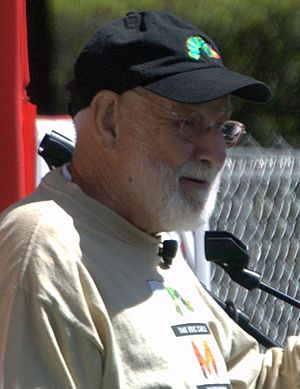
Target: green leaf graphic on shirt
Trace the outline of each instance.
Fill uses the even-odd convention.
[[[193,312],[194,310],[190,302],[189,301],[184,299],[174,288],[170,287],[165,287],[165,288],[175,304],[176,312],[182,316],[183,316],[183,313],[181,308],[179,307],[183,305],[183,306],[190,311]]]

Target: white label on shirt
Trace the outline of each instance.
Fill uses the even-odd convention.
[[[231,388],[224,359],[220,351],[215,339],[211,333],[207,323],[203,322],[203,318],[194,309],[191,303],[185,295],[180,291],[165,283],[156,281],[148,281],[150,288],[153,293],[153,298],[157,300],[157,305],[165,314],[162,319],[170,328],[171,332],[174,337],[174,358],[180,358],[182,370],[185,370],[185,375],[191,388],[200,389],[227,389]]]

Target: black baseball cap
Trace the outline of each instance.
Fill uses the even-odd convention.
[[[151,12],[131,12],[124,17],[113,21],[103,27],[95,33],[83,49],[75,64],[74,72],[75,77],[67,87],[71,94],[71,102],[73,114],[90,105],[93,98],[100,90],[108,89],[118,93],[122,93],[137,86],[141,86],[157,94],[179,102],[190,103],[200,103],[216,99],[229,94],[235,95],[247,100],[258,102],[267,102],[271,97],[271,92],[269,86],[262,82],[251,77],[237,73],[226,68],[222,61],[221,55],[216,45],[206,34],[188,22],[169,13]]]

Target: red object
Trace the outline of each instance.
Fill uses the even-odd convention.
[[[0,21],[0,46],[1,50],[0,61],[0,172],[0,211],[29,193],[35,188],[36,155],[35,122],[36,113],[35,106],[30,103],[27,96],[26,89],[29,82],[27,39],[26,6],[25,0],[1,0]]]

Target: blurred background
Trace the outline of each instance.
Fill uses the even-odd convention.
[[[27,7],[29,38],[29,54],[31,74],[31,83],[29,89],[29,94],[33,103],[37,104],[39,114],[67,114],[67,95],[65,91],[65,84],[72,76],[73,64],[84,44],[93,32],[110,20],[134,10],[156,10],[167,11],[187,19],[211,36],[220,48],[225,64],[232,69],[251,75],[270,84],[274,94],[273,102],[264,105],[241,102],[237,98],[234,102],[235,112],[234,117],[246,123],[248,128],[258,142],[266,146],[274,145],[274,135],[281,134],[286,142],[293,147],[300,147],[300,93],[299,88],[300,66],[300,2],[293,0],[217,0],[211,1],[201,0],[27,0]]]

